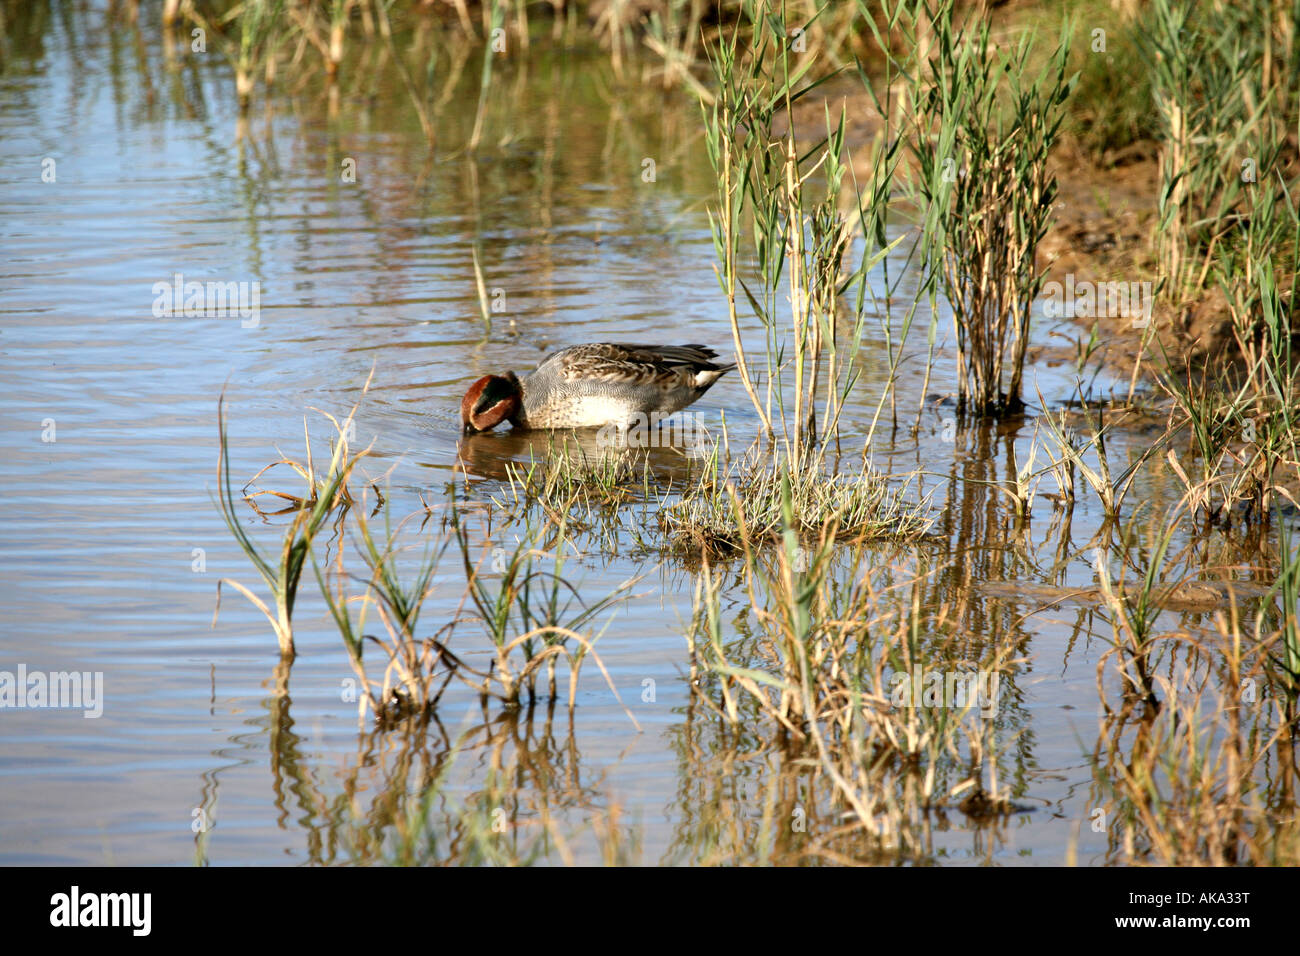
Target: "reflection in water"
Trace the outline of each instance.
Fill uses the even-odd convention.
[[[799,581],[793,606],[778,595],[763,602],[774,613],[754,613],[743,607],[728,626],[738,637],[720,639],[707,603],[696,627],[694,648],[701,667],[692,673],[695,693],[677,744],[684,788],[675,853],[693,861],[696,844],[720,855],[737,854],[754,862],[844,861],[922,863],[953,854],[982,860],[982,835],[997,834],[1008,816],[1026,812],[1026,766],[1032,763],[1032,737],[1024,732],[1029,720],[1014,678],[1020,660],[1004,646],[974,649],[961,636],[947,604],[930,613],[921,603],[925,582],[933,577],[902,548],[893,557],[899,564],[873,564],[886,553],[863,556],[845,547]],[[973,680],[959,696],[922,698],[922,686],[963,675],[985,680],[977,696]],[[937,847],[933,833],[950,831],[950,816],[958,810],[965,818],[971,848]],[[745,588],[771,592],[782,589],[783,566],[746,575]],[[736,842],[716,845],[716,832],[727,832]],[[722,590],[736,585],[725,570]],[[807,629],[792,614],[803,608]],[[782,688],[779,695],[761,690],[762,686]],[[701,780],[717,789],[700,792]],[[791,672],[782,660],[798,662]]]
[[[952,809],[928,805],[922,795],[926,784],[916,767],[879,765],[873,783],[894,792],[896,800],[871,823],[875,834],[856,825],[851,810],[831,796],[831,788],[814,755],[778,739],[728,724],[721,716],[693,703],[673,735],[679,762],[679,790],[674,808],[674,840],[662,862],[674,864],[808,865],[822,863],[848,863],[882,865],[935,863],[951,854],[934,839],[953,830]],[[992,814],[967,818],[969,849],[962,854],[976,861],[990,862],[1002,847],[1011,815]]]
[[[680,487],[691,475],[702,455],[693,435],[685,435],[677,428],[666,425],[643,436],[633,435],[634,448],[611,444],[611,437],[598,429],[577,429],[558,432],[531,430],[516,430],[471,434],[462,437],[458,451],[458,463],[469,475],[506,483],[510,478],[512,468],[517,476],[530,464],[537,463],[546,466],[559,456],[567,456],[578,468],[591,467],[611,459],[625,459],[638,472],[648,470],[659,487]]]
[[[578,858],[599,859],[612,864],[636,863],[640,845],[636,831],[620,822],[620,808],[604,794],[605,774],[584,768],[572,721],[551,703],[491,714],[485,709],[452,732],[437,718],[358,733],[355,753],[334,778],[325,777],[304,754],[289,715],[290,701],[286,695],[271,705],[273,725],[272,783],[281,829],[301,829],[310,864],[517,865],[556,859],[569,864]],[[480,783],[466,792],[452,784],[452,771],[456,764],[468,765]],[[298,814],[289,816],[285,792],[291,793]]]

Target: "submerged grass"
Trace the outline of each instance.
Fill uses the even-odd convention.
[[[860,547],[836,550],[834,524],[826,528],[809,557],[795,532],[795,507],[787,486],[783,489],[781,544],[769,557],[744,540],[744,584],[752,617],[748,640],[728,640],[721,629],[720,588],[716,574],[706,563],[697,580],[695,612],[688,636],[696,692],[719,719],[736,728],[758,722],[760,736],[774,734],[786,758],[811,764],[821,798],[809,794],[806,804],[828,800],[846,809],[847,825],[878,852],[917,859],[924,851],[917,824],[927,815],[949,805],[976,817],[1007,812],[1013,805],[999,778],[996,720],[1000,679],[1016,665],[1012,655],[992,648],[986,660],[966,660],[946,638],[954,626],[945,609],[922,610],[920,578],[889,572]],[[925,697],[922,685],[933,691],[938,676],[937,698]]]
[[[1108,702],[1101,665],[1097,676],[1104,714],[1096,747],[1089,758],[1094,768],[1097,807],[1091,819],[1107,833],[1108,855],[1116,862],[1167,865],[1295,865],[1300,862],[1300,811],[1296,804],[1295,717],[1286,697],[1269,693],[1259,645],[1245,639],[1236,604],[1216,615],[1216,632],[1203,639],[1171,633],[1151,639],[1143,654],[1151,660],[1149,694],[1113,705]]]
[[[689,540],[697,550],[720,552],[739,550],[747,541],[773,540],[780,534],[788,500],[793,509],[793,528],[799,535],[815,535],[832,526],[843,537],[910,539],[925,533],[933,521],[927,502],[909,503],[902,490],[894,488],[886,477],[865,464],[852,473],[801,471],[789,469],[778,463],[759,464],[752,453],[720,475],[716,457],[701,472],[698,481],[687,488],[676,502],[662,506],[659,521],[671,541]]]
[[[1161,609],[1197,583],[1235,570],[1204,567],[1195,557],[1196,546],[1174,555],[1171,542],[1182,533],[1193,503],[1187,495],[1147,544],[1138,542],[1135,518],[1117,549],[1122,565],[1138,572],[1135,584],[1111,570],[1109,552],[1097,549],[1097,570],[1106,618],[1113,629],[1112,649],[1098,660],[1097,682],[1101,711],[1101,731],[1089,759],[1095,773],[1092,831],[1107,833],[1107,855],[1113,862],[1170,865],[1296,865],[1300,860],[1300,816],[1295,799],[1298,724],[1289,648],[1295,615],[1294,554],[1282,553],[1277,581],[1270,590],[1230,577],[1223,581],[1209,627],[1161,627]]]
[[[1279,608],[1276,633],[1280,647],[1271,653],[1274,680],[1281,688],[1288,702],[1288,713],[1293,721],[1300,715],[1300,549],[1295,546],[1291,531],[1279,520],[1278,575],[1268,595],[1269,602],[1276,598]],[[1264,636],[1257,631],[1257,639]]]
[[[305,761],[305,740],[295,731],[287,698],[279,701],[284,730],[272,740],[275,758],[270,762],[279,811],[310,834],[304,854],[311,864],[430,866],[572,864],[594,858],[612,866],[639,863],[640,832],[623,822],[620,806],[607,795],[603,775],[583,764],[572,723],[554,704],[505,712],[480,722],[470,719],[451,732],[437,720],[408,717],[360,732],[355,753],[332,773],[319,774]],[[478,762],[490,768],[480,781],[462,789],[460,769]],[[196,835],[196,846],[203,847],[207,832]]]
[[[501,493],[493,498],[498,507],[518,516],[529,503],[539,503],[554,516],[576,511],[589,515],[603,508],[623,503],[638,495],[644,500],[651,495],[652,475],[648,458],[628,450],[602,449],[591,455],[578,442],[560,441],[552,435],[545,458],[539,459],[532,455],[526,464],[512,462],[507,467],[507,482]]]

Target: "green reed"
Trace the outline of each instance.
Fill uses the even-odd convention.
[[[739,376],[769,440],[778,440],[787,461],[803,463],[837,435],[842,405],[856,379],[855,360],[862,343],[866,274],[890,249],[877,247],[880,231],[870,228],[859,264],[845,264],[855,230],[887,201],[887,186],[879,181],[868,194],[871,210],[846,217],[839,208],[847,168],[844,162],[844,115],[826,118],[826,137],[809,147],[798,142],[792,107],[828,77],[807,80],[816,57],[793,52],[796,24],[786,7],[757,2],[708,52],[718,90],[713,105],[704,108],[706,148],[719,180],[718,202],[710,212],[720,286],[727,300]],[[747,303],[764,328],[764,353],[757,357],[743,344],[741,303]],[[841,316],[843,294],[858,288],[856,312]],[[778,135],[774,122],[784,114],[787,130]],[[758,277],[745,279],[751,264]]]
[[[1035,261],[1038,244],[1047,229],[1058,186],[1046,160],[1060,136],[1065,104],[1078,75],[1068,77],[1069,27],[1064,28],[1055,51],[1036,75],[1028,71],[1032,45],[1028,32],[1006,53],[995,49],[987,19],[973,27],[955,26],[952,0],[918,1],[911,15],[928,20],[931,47],[929,58],[907,76],[916,116],[912,144],[918,171],[910,186],[924,209],[924,247],[932,288],[940,287],[952,310],[958,350],[958,411],[981,415],[1014,412],[1022,408],[1021,383],[1033,304],[1045,278]]]
[[[385,509],[383,537],[377,537],[366,516],[364,500],[351,515],[354,526],[353,540],[369,572],[364,593],[349,596],[344,558],[345,540],[339,535],[330,574],[323,572],[312,556],[321,594],[345,644],[362,692],[357,701],[363,715],[367,703],[378,722],[389,724],[411,717],[428,719],[436,710],[445,688],[467,665],[447,646],[456,622],[446,622],[436,629],[416,629],[423,606],[434,590],[434,577],[451,539],[444,537],[423,544],[423,554],[410,581],[404,580],[400,568],[405,550],[397,544],[403,527],[394,528]],[[384,655],[382,679],[372,679],[366,670],[365,651],[368,641]],[[373,606],[385,630],[382,638],[365,633],[366,612]],[[362,608],[354,624],[349,605],[356,603]]]
[[[1239,348],[1234,365],[1217,358],[1199,368],[1178,368],[1170,361],[1156,379],[1173,401],[1180,418],[1170,427],[1187,433],[1195,465],[1186,469],[1171,452],[1167,461],[1194,500],[1194,507],[1204,511],[1213,522],[1229,524],[1235,519],[1268,523],[1277,497],[1294,497],[1300,490],[1300,445],[1300,365],[1293,351],[1292,310],[1298,278],[1294,271],[1285,290],[1272,258],[1248,259],[1253,288],[1246,289],[1242,276],[1235,273],[1222,279]],[[1288,199],[1293,241],[1300,247],[1300,219]],[[1261,213],[1261,220],[1274,215]]]
[[[924,58],[924,36],[911,12],[911,0],[883,0],[876,8],[865,0],[857,0],[858,14],[867,25],[883,58],[878,75],[872,75],[856,60],[857,74],[883,122],[872,148],[870,180],[863,186],[855,182],[856,204],[860,212],[863,232],[880,248],[896,249],[903,240],[889,244],[886,231],[893,219],[891,202],[906,137],[899,132],[906,127],[907,90],[916,90],[916,81],[908,76]],[[924,233],[914,235],[902,264],[891,269],[893,255],[880,259],[880,281],[859,283],[855,307],[860,313],[868,296],[871,308],[879,314],[888,372],[884,390],[890,407],[892,426],[898,427],[897,391],[895,387],[922,296],[901,294],[901,285],[910,278]],[[914,427],[919,423],[929,386],[936,340],[936,325],[932,322],[928,329],[924,379],[921,387]],[[883,396],[867,439],[871,440],[885,403]],[[895,302],[900,300],[906,303],[895,330]],[[900,45],[907,53],[893,53]],[[884,90],[883,98],[877,91],[877,86]]]
[[[1110,615],[1109,619],[1113,634],[1112,648],[1123,658],[1119,668],[1132,692],[1150,701],[1154,701],[1150,662],[1151,645],[1155,637],[1155,623],[1160,610],[1161,585],[1168,585],[1168,591],[1175,585],[1167,581],[1168,569],[1164,566],[1167,553],[1178,527],[1179,514],[1176,508],[1159,530],[1149,555],[1141,578],[1135,587],[1127,581],[1123,571],[1112,580],[1108,546],[1098,546],[1095,551],[1095,567],[1102,596]],[[1128,542],[1134,537],[1139,520],[1134,515],[1123,538]]]
[[[307,487],[300,496],[276,492],[278,497],[291,502],[294,516],[283,536],[280,552],[275,561],[260,552],[245,529],[235,506],[235,495],[230,476],[228,437],[223,394],[218,405],[219,456],[218,495],[220,510],[230,532],[271,591],[271,607],[243,584],[223,577],[218,586],[218,599],[221,584],[227,584],[244,594],[266,617],[274,629],[282,657],[290,659],[295,655],[292,625],[292,616],[303,569],[317,535],[331,517],[341,510],[345,512],[352,499],[347,485],[350,474],[366,453],[350,454],[346,435],[352,421],[351,415],[342,423],[329,415],[338,433],[327,469],[322,475],[315,470],[305,423],[304,430],[307,447],[307,461],[303,463],[282,459],[274,464],[290,466],[306,483]]]
[[[1244,227],[1258,241],[1239,249],[1238,265],[1265,260],[1275,252],[1276,236],[1260,244],[1260,222],[1246,221],[1242,213],[1253,208],[1251,220],[1270,216],[1270,206],[1251,200],[1295,154],[1285,141],[1295,114],[1286,112],[1296,101],[1295,67],[1300,65],[1300,42],[1293,22],[1300,9],[1294,0],[1252,0],[1243,4],[1187,4],[1153,0],[1145,26],[1148,39],[1145,60],[1149,62],[1159,126],[1161,162],[1155,240],[1159,268],[1167,292],[1178,304],[1204,287],[1221,244],[1235,246],[1232,235]],[[1241,279],[1247,289],[1254,284],[1248,269]]]
[[[1141,467],[1164,446],[1167,435],[1145,447],[1119,475],[1113,474],[1107,448],[1108,434],[1114,430],[1114,424],[1099,425],[1089,416],[1089,440],[1081,441],[1076,430],[1069,425],[1066,411],[1044,413],[1039,420],[1059,455],[1052,458],[1042,472],[1051,472],[1056,476],[1059,489],[1066,502],[1072,505],[1075,499],[1075,472],[1079,474],[1101,503],[1108,524],[1119,519],[1124,501],[1133,484],[1142,473]],[[1039,391],[1039,401],[1044,409],[1049,406]],[[1095,467],[1089,463],[1090,452],[1095,460]]]
[[[617,699],[617,692],[593,646],[599,635],[585,636],[595,618],[629,598],[640,577],[629,579],[596,601],[588,602],[565,574],[566,549],[572,550],[563,525],[545,541],[554,551],[542,548],[541,532],[525,528],[516,547],[483,549],[477,558],[462,514],[452,505],[451,530],[461,555],[469,602],[478,613],[476,618],[495,651],[490,671],[459,675],[485,698],[494,697],[511,708],[538,696],[538,679],[545,674],[547,700],[557,699],[556,664],[562,659],[569,667],[568,706],[575,707],[577,682],[585,658],[592,657]]]
[[[372,515],[388,505],[376,487],[377,503],[368,517],[365,493],[353,491],[350,478],[367,451],[351,452],[348,438],[356,409],[342,422],[327,414],[337,433],[328,467],[318,473],[308,434],[306,462],[282,458],[259,471],[253,482],[274,467],[287,466],[308,485],[301,494],[272,489],[244,495],[244,500],[263,515],[256,500],[263,495],[287,504],[279,513],[292,513],[277,561],[263,555],[243,526],[230,473],[228,440],[223,398],[219,408],[219,508],[233,536],[272,592],[269,604],[238,581],[223,578],[219,585],[233,586],[261,610],[271,624],[286,660],[294,658],[292,619],[303,569],[311,561],[326,608],[340,633],[360,686],[359,709],[370,707],[377,722],[387,725],[410,718],[429,719],[452,678],[461,680],[480,694],[514,708],[539,696],[538,680],[547,678],[543,697],[557,699],[556,664],[568,664],[568,706],[576,706],[577,681],[588,658],[610,679],[593,647],[598,636],[590,633],[595,619],[628,598],[641,577],[629,579],[596,601],[586,601],[566,571],[566,554],[575,552],[563,517],[534,528],[530,514],[517,547],[476,549],[454,500],[450,504],[450,528],[438,537],[421,537],[422,554],[411,577],[402,572],[409,548],[400,545],[405,526],[416,518],[426,522],[433,512],[427,509],[393,525],[386,509],[381,530],[372,523]],[[422,608],[433,592],[442,557],[453,543],[460,554],[466,582],[463,603],[479,613],[456,616],[432,628],[421,621]],[[479,669],[467,662],[459,634],[469,623],[479,623],[493,653],[490,669]],[[367,571],[359,580],[348,572],[345,560],[349,533]],[[332,518],[334,531],[323,568],[314,551],[320,532]],[[383,638],[366,632],[366,620],[372,608],[384,628]],[[373,669],[369,647],[381,654],[382,676]],[[360,593],[348,585],[353,579],[365,583]]]

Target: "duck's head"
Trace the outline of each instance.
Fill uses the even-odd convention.
[[[466,434],[488,431],[503,421],[517,419],[522,409],[522,389],[520,381],[513,372],[507,372],[504,376],[490,375],[480,378],[470,386],[462,402],[461,411],[463,430]]]

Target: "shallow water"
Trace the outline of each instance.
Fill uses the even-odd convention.
[[[697,341],[732,350],[705,209],[715,186],[692,101],[613,77],[607,56],[544,43],[501,66],[482,150],[472,159],[459,149],[472,127],[479,61],[470,54],[436,118],[439,142],[432,154],[393,69],[345,83],[334,116],[323,89],[282,90],[240,126],[229,68],[217,55],[162,59],[154,27],[103,29],[103,11],[45,13],[10,23],[10,51],[0,83],[3,279],[0,360],[4,494],[0,496],[0,594],[9,619],[0,641],[0,669],[103,672],[103,715],[91,721],[75,710],[5,710],[0,716],[0,863],[221,864],[365,861],[388,858],[386,802],[421,791],[445,769],[439,812],[484,804],[533,820],[547,806],[562,839],[523,844],[549,862],[599,859],[601,826],[617,808],[617,845],[638,862],[732,859],[763,811],[764,760],[736,764],[691,695],[685,637],[695,579],[689,564],[639,553],[630,539],[571,559],[565,569],[593,599],[641,573],[634,597],[600,618],[599,654],[639,730],[593,666],[584,670],[572,725],[563,706],[511,716],[482,710],[475,694],[454,686],[423,739],[365,734],[341,690],[353,672],[310,578],[295,616],[298,650],[286,696],[275,693],[276,639],[257,609],[228,589],[214,623],[217,579],[257,580],[216,509],[217,400],[225,389],[237,484],[279,455],[302,456],[305,415],[319,455],[330,426],[313,408],[342,417],[357,403],[356,442],[374,445],[364,473],[384,489],[395,522],[465,479],[471,507],[500,492],[505,463],[547,453],[538,439],[494,434],[460,444],[456,407],[467,381],[493,370],[526,369],[555,346],[601,340]],[[1005,722],[1019,734],[1004,759],[1019,811],[996,826],[952,812],[933,821],[931,857],[947,862],[1059,865],[1075,842],[1080,863],[1105,862],[1108,843],[1086,826],[1092,773],[1084,754],[1097,735],[1096,659],[1106,649],[1093,610],[1065,605],[1025,617],[1047,602],[978,588],[985,580],[1091,587],[1089,555],[1033,556],[1053,508],[1040,496],[1026,536],[1015,534],[1006,499],[979,481],[1013,476],[1034,438],[1033,418],[945,436],[945,407],[930,404],[917,431],[877,429],[871,457],[895,474],[919,469],[941,515],[932,548],[952,565],[936,578],[934,600],[956,605],[970,646],[1011,636],[1026,648]],[[155,287],[183,280],[259,283],[260,315],[251,319],[154,316]],[[879,330],[864,352],[862,382],[843,423],[847,444],[862,446],[886,377]],[[755,418],[734,374],[693,407],[705,422],[752,433]],[[465,577],[453,556],[440,566],[422,620],[440,626],[460,612]],[[1028,377],[1052,404],[1072,397],[1072,368],[1044,362]],[[1130,496],[1158,511],[1179,497],[1172,475],[1142,475]],[[921,397],[921,358],[906,365],[898,391],[908,424]],[[472,250],[477,245],[490,298],[503,306],[486,331],[479,314]],[[1081,548],[1100,523],[1100,507],[1086,497],[1074,511],[1073,539]],[[1110,452],[1120,466],[1150,438],[1138,429],[1115,435]],[[951,342],[941,342],[930,391],[952,390]],[[284,525],[247,511],[247,527],[269,546]],[[723,606],[734,617],[747,599],[732,579]],[[408,528],[408,540],[435,540],[443,511],[424,529]],[[483,548],[511,544],[512,528],[496,526]],[[356,160],[356,183],[339,180],[346,159]],[[1053,328],[1039,322],[1036,342],[1051,344]],[[655,182],[642,181],[646,157],[656,160]],[[761,347],[762,331],[749,319],[748,343]],[[1199,628],[1205,615],[1186,612],[1179,624]],[[43,160],[53,159],[56,181],[42,182]]]

